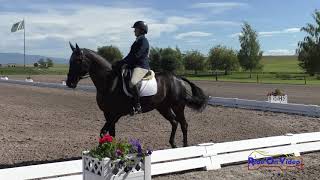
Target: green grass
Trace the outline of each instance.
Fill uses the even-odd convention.
[[[228,75],[224,75],[222,71],[218,74],[218,81],[235,82],[242,82],[257,83],[257,73],[258,75],[258,79],[259,83],[268,83],[291,84],[305,84],[305,77],[306,79],[306,84],[316,85],[320,85],[320,76],[316,76],[312,77],[308,75],[304,74],[303,70],[298,66],[298,60],[296,56],[264,56],[262,59],[262,63],[264,66],[262,72],[252,73],[252,78],[249,78],[249,72],[234,72]],[[193,80],[211,80],[215,81],[217,79],[213,76],[208,72],[201,72],[197,75],[193,75],[193,71],[189,71],[187,77]]]
[[[298,65],[298,61],[296,56],[264,56],[262,59],[262,64],[264,65],[263,72],[258,72],[259,79],[259,83],[269,83],[292,84],[305,84],[304,75],[306,78],[307,84],[320,85],[320,76],[316,76],[312,77],[305,75]],[[54,67],[46,69],[35,68],[30,65],[24,70],[22,66],[13,68],[4,67],[0,68],[0,75],[13,75],[17,74],[24,75],[41,75],[39,74],[48,75],[66,75],[68,71],[68,65],[64,64],[54,64]],[[223,72],[219,72],[218,79],[219,81],[234,82],[244,82],[257,83],[257,73],[252,73],[252,78],[249,78],[249,72],[234,72],[228,75],[224,75]],[[192,80],[209,80],[216,81],[215,77],[209,72],[199,72],[195,76],[193,71],[186,71],[187,75],[186,76]]]
[[[286,77],[279,76],[279,74],[271,73],[258,74],[258,82],[257,79],[257,74],[253,73],[251,78],[249,78],[249,73],[239,73],[235,72],[230,75],[219,75],[218,77],[218,81],[229,82],[233,82],[254,83],[263,83],[284,84],[299,84],[303,85],[305,84],[304,75],[299,73],[295,74],[283,74],[286,75],[290,75],[290,78]],[[209,80],[214,81],[216,80],[215,76],[209,75],[206,76],[204,75],[200,76],[186,76],[191,80]],[[306,75],[306,84],[309,85],[320,85],[320,80],[315,76],[316,77],[311,77]]]
[[[39,74],[47,75],[45,74],[52,75],[66,75],[68,71],[68,65],[58,64],[57,64],[53,66],[55,67],[45,68],[37,68],[30,66],[32,65],[27,65],[27,66],[24,70],[23,66],[11,67],[1,67],[0,70],[0,75],[41,75]]]
[[[261,62],[264,66],[263,68],[263,72],[303,72],[301,68],[299,67],[298,62],[297,56],[264,56],[261,61]]]

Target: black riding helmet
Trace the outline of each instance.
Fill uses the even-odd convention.
[[[147,24],[143,21],[136,21],[132,27],[133,28],[138,28],[143,30],[146,35],[148,31],[148,27]]]

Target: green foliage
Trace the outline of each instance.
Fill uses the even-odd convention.
[[[113,160],[118,159],[124,159],[124,155],[125,155],[129,154],[130,150],[132,147],[132,145],[126,142],[118,142],[115,140],[111,141],[113,142],[108,143],[104,143],[94,148],[90,151],[90,155],[93,157],[100,159],[100,160],[107,157]],[[117,155],[116,152],[118,150],[122,151],[121,152],[121,154]]]
[[[46,68],[47,66],[46,61],[42,58],[41,57],[38,61],[39,67],[42,68]]]
[[[47,63],[47,67],[53,67],[53,61],[51,59],[47,58],[46,65]]]
[[[184,66],[186,70],[194,70],[195,72],[196,75],[198,73],[196,72],[203,70],[205,65],[205,59],[204,55],[202,55],[199,51],[193,50],[194,51],[189,51],[185,54],[183,58]]]
[[[181,68],[182,62],[182,54],[179,48],[174,49],[169,47],[167,48],[161,49],[163,48],[156,48],[152,47],[150,51],[149,57],[150,59],[150,67],[155,71],[165,71],[174,72],[180,68]]]
[[[38,67],[40,65],[38,63],[34,63],[33,65],[34,67]]]
[[[239,37],[241,48],[238,54],[239,63],[244,70],[249,70],[250,72],[250,79],[252,70],[257,69],[262,69],[263,65],[259,63],[262,57],[262,51],[260,51],[260,45],[257,36],[257,32],[254,30],[252,28],[246,21],[243,25],[241,34]]]
[[[169,47],[167,48],[161,49],[161,54],[160,52],[161,58],[161,69],[164,71],[174,72],[180,68],[181,68],[181,64],[182,58],[181,60],[182,55],[181,52],[176,49],[173,49]]]
[[[266,95],[271,96],[271,95],[274,96],[282,96],[286,95],[282,92],[283,91],[278,88],[276,88],[275,91],[269,93]]]
[[[227,47],[218,45],[210,50],[208,60],[209,65],[211,68],[211,70],[224,70],[226,75],[229,73],[227,72],[233,71],[239,69],[239,63],[236,52],[234,50],[226,48]]]
[[[39,65],[35,66],[36,62],[34,65],[34,67],[38,67],[43,68],[53,67],[53,61],[51,59],[47,58],[48,59],[40,58],[37,63]]]
[[[308,23],[305,27],[301,28],[301,31],[303,31],[307,33],[307,34],[304,39],[304,40],[299,42],[298,45],[299,46],[297,50],[298,55],[299,65],[301,68],[305,70],[305,72],[313,76],[317,73],[320,73],[320,11],[316,10],[314,14],[313,13],[313,18],[316,22],[316,24],[315,25]]]
[[[97,53],[103,57],[108,61],[111,63],[113,63],[117,61],[122,59],[123,57],[122,53],[121,52],[118,47],[112,46],[113,45],[109,46],[98,47]]]
[[[150,57],[150,68],[155,71],[157,72],[161,71],[161,51],[160,53],[161,49],[159,48],[153,48],[153,46],[150,50],[149,59]]]

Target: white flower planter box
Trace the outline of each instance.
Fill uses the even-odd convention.
[[[281,96],[276,96],[270,95],[272,96],[268,96],[268,102],[273,103],[278,103],[287,104],[288,100],[288,99],[287,95]]]
[[[0,77],[1,80],[8,80],[8,77],[6,76],[2,77]]]
[[[139,159],[135,159],[135,163],[134,167],[135,167],[138,163],[141,168],[137,170],[133,167],[132,170],[127,173],[124,170],[124,168],[120,169],[116,175],[113,174],[113,170],[112,166],[111,161],[109,158],[105,158],[100,161],[99,159],[95,158],[92,157],[88,155],[88,151],[84,151],[82,155],[83,167],[83,180],[137,180],[151,180],[151,160],[150,156],[146,156],[144,162],[142,163]]]
[[[32,82],[34,81],[30,78],[29,80],[28,78],[24,80],[27,82]]]

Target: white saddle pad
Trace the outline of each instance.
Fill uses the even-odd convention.
[[[140,93],[140,97],[149,96],[155,95],[157,92],[157,82],[155,77],[151,78],[153,79],[147,80],[142,80],[141,82]],[[131,98],[132,96],[131,92],[130,94],[126,87],[124,80],[122,81],[123,85],[123,89],[126,95],[130,96]]]

